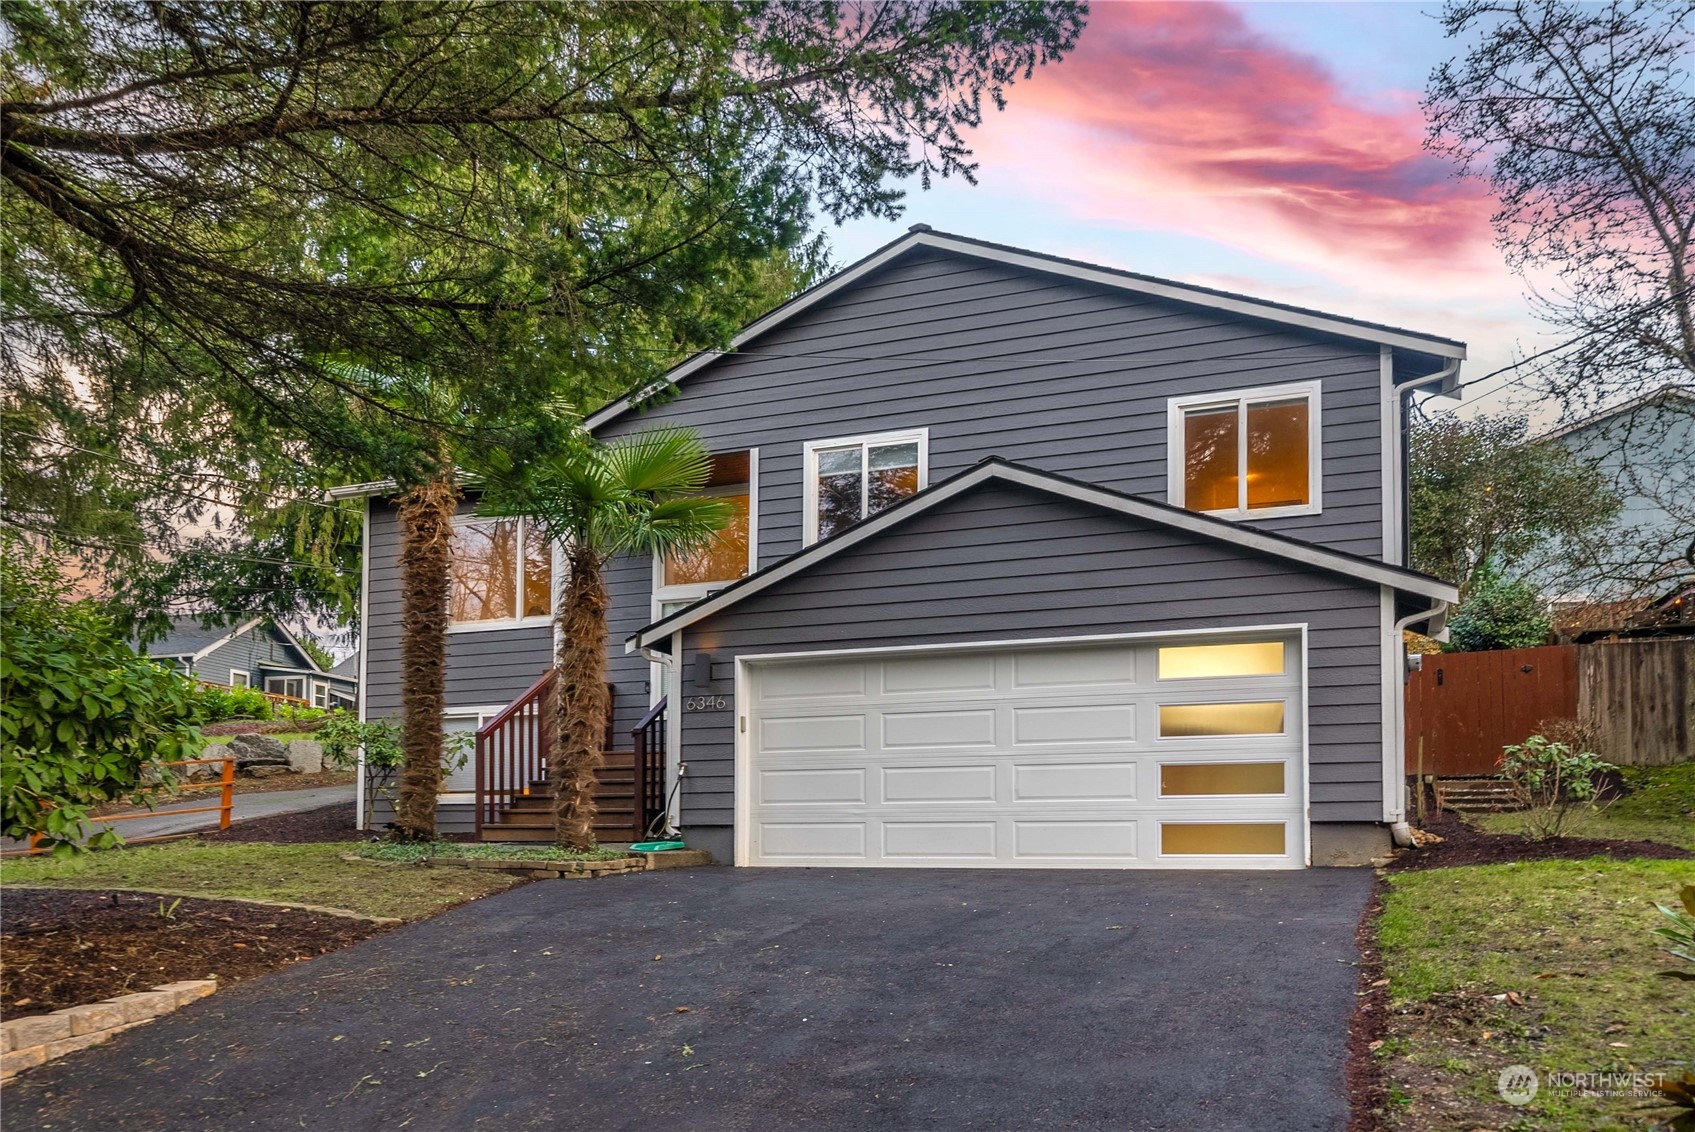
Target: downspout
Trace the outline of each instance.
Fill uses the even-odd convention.
[[[1411,848],[1413,844],[1410,827],[1405,818],[1407,804],[1405,774],[1405,651],[1403,645],[1398,652],[1402,659],[1402,692],[1395,700],[1394,724],[1395,765],[1400,769],[1397,778],[1400,794],[1398,812],[1390,826],[1391,835],[1395,844],[1402,848]],[[1393,630],[1397,643],[1411,624],[1423,621],[1439,624],[1445,621],[1449,603],[1439,599],[1429,610],[1417,611],[1395,622]]]
[[[1406,497],[1406,489],[1410,479],[1410,447],[1407,441],[1410,425],[1411,394],[1419,388],[1434,384],[1440,386],[1459,374],[1462,359],[1452,359],[1438,371],[1397,385],[1390,379],[1388,396],[1395,399],[1396,445],[1398,450],[1395,521],[1399,528],[1399,561],[1391,564],[1406,566],[1410,560],[1410,510]]]

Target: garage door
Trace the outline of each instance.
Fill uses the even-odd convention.
[[[1297,638],[1261,637],[988,649],[958,649],[749,662],[745,689],[747,734],[741,860],[754,865],[930,867],[1301,867],[1305,861],[1300,652]]]

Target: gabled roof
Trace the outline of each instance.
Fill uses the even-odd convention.
[[[1139,496],[1121,493],[991,456],[972,468],[920,492],[881,513],[802,550],[668,616],[651,623],[626,639],[627,652],[652,646],[681,630],[974,488],[992,482],[1015,485],[1074,500],[1160,526],[1180,530],[1259,553],[1437,601],[1456,604],[1460,598],[1456,586],[1421,573],[1180,508]]]
[[[1233,293],[935,231],[926,225],[914,225],[908,233],[751,323],[734,338],[726,351],[711,350],[696,354],[641,389],[591,414],[584,423],[591,432],[721,357],[740,348],[903,255],[918,248],[932,248],[1117,289],[1339,336],[1457,360],[1467,356],[1464,343],[1395,327]]]
[[[178,658],[197,660],[211,651],[260,624],[263,619],[253,618],[235,625],[205,627],[200,622],[198,613],[172,616],[171,628],[162,638],[141,647],[150,656],[157,658]]]
[[[252,618],[232,626],[202,627],[197,614],[172,616],[172,628],[162,639],[141,647],[151,657],[162,659],[184,659],[193,664],[219,647],[265,623],[265,618]],[[324,671],[284,626],[272,622],[270,627],[276,630],[284,639],[306,662],[306,671],[320,674]]]
[[[1677,400],[1695,402],[1695,390],[1676,384],[1668,384],[1607,409],[1601,410],[1587,417],[1549,432],[1538,439],[1549,441],[1591,429],[1617,417],[1654,404],[1659,404]]]

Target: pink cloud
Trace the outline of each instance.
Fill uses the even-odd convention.
[[[975,138],[986,176],[1009,175],[1095,221],[1140,229],[1170,229],[1200,235],[1336,275],[1355,275],[1362,260],[1402,269],[1417,266],[1427,282],[1483,272],[1497,288],[1503,275],[1487,221],[1494,203],[1481,183],[1457,181],[1448,165],[1421,150],[1424,124],[1412,92],[1384,92],[1371,107],[1343,89],[1322,62],[1259,35],[1231,6],[1213,3],[1097,3],[1076,54],[1015,90],[1007,116]]]

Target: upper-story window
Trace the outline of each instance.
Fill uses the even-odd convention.
[[[809,544],[832,535],[922,490],[927,484],[928,429],[919,429],[864,437],[809,442],[804,446],[806,483],[805,542]]]
[[[716,534],[708,546],[694,554],[668,556],[658,564],[655,589],[662,601],[686,603],[744,577],[757,568],[756,513],[757,451],[752,450],[714,455],[711,477],[700,494],[717,498],[732,507],[732,520]]]
[[[1232,519],[1319,513],[1320,509],[1320,384],[1311,382],[1236,392],[1175,398],[1169,401],[1168,500],[1175,505]]]
[[[515,518],[466,518],[455,521],[450,574],[449,615],[454,627],[477,626],[489,627],[531,620],[546,620],[552,613],[553,553],[543,533],[527,520]]]

